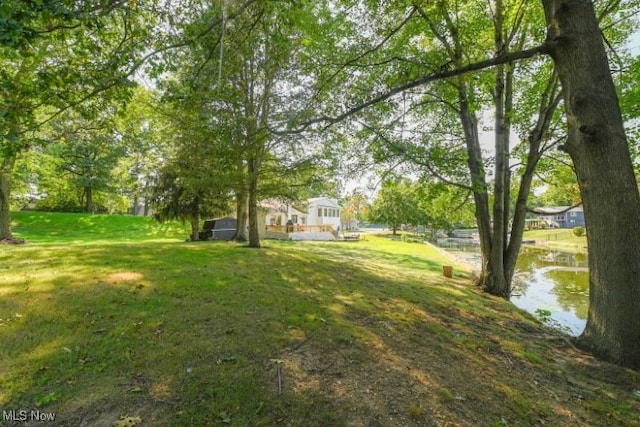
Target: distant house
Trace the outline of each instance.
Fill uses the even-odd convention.
[[[261,227],[261,237],[297,240],[334,240],[340,230],[340,219],[341,209],[336,199],[320,197],[311,199],[298,203],[286,203],[276,200],[267,200],[260,203],[262,214],[259,220],[263,227]]]
[[[259,203],[259,208],[262,214],[259,218],[259,224],[270,226],[285,226],[289,218],[289,205],[281,201],[273,199],[268,200],[265,200]]]
[[[585,223],[583,207],[581,205],[572,207],[566,206],[559,206],[539,208],[535,209],[536,221],[531,221],[532,223],[537,222],[543,226],[531,228],[571,228],[580,226],[584,227]]]
[[[308,224],[315,225],[330,225],[334,227],[334,229],[339,230],[341,223],[341,209],[336,199],[333,199],[320,197],[307,200],[308,208]]]

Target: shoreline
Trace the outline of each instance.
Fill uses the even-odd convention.
[[[449,260],[457,266],[462,268],[466,272],[472,275],[473,278],[479,277],[481,268],[480,266],[472,263],[468,260],[454,254],[430,242],[425,242],[425,244],[428,244],[444,257]]]

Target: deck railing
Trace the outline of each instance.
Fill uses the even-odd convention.
[[[296,224],[292,225],[266,225],[266,231],[269,232],[281,233],[304,232],[308,233],[323,232],[333,232],[333,226],[328,224],[320,225]]]

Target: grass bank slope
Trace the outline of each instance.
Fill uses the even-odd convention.
[[[172,221],[161,224],[149,217],[142,217],[122,215],[90,215],[79,213],[16,212],[12,216],[12,230],[17,237],[25,238],[34,243],[49,244],[112,242],[123,242],[157,240],[167,239],[172,240],[183,240],[188,237],[190,233],[186,225]]]
[[[136,235],[137,218],[117,217],[117,228],[130,230],[123,236],[114,234],[110,217],[100,218],[103,227],[93,236],[91,226],[71,239],[59,238],[58,216],[22,214],[15,216],[16,228],[31,244],[0,246],[0,407],[5,411],[31,409],[57,414],[54,425],[112,426],[124,416],[139,417],[143,426],[570,426],[640,425],[639,374],[606,364],[574,349],[562,335],[546,329],[510,304],[477,291],[463,273],[448,279],[442,277],[443,257],[430,246],[393,241],[383,236],[368,236],[361,242],[331,243],[266,241],[264,249],[254,250],[226,242],[189,243],[155,234],[144,227]],[[49,226],[38,232],[29,223],[48,220]],[[75,216],[77,222],[97,220],[93,217]]]

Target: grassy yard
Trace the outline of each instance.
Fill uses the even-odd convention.
[[[560,333],[547,329],[509,303],[481,293],[458,267],[452,280],[442,277],[443,255],[430,246],[393,240],[383,235],[368,235],[360,242],[264,242],[264,249],[256,250],[225,242],[185,242],[188,231],[179,224],[158,225],[144,218],[31,213],[16,213],[14,232],[28,244],[0,246],[0,410],[36,410],[57,415],[54,425],[112,426],[126,417],[134,424],[153,426],[562,426],[640,426],[640,375],[594,359],[574,348]]]
[[[578,237],[574,234],[572,229],[547,229],[545,230],[535,230],[525,231],[523,239],[526,240],[535,240],[538,244],[542,244],[551,247],[562,249],[584,251],[587,246],[587,240],[585,235]]]

